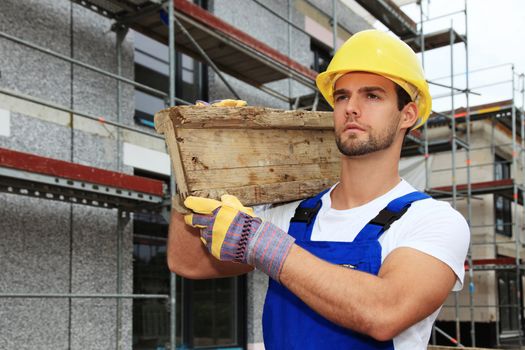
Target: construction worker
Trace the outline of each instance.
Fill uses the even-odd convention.
[[[329,189],[306,200],[256,212],[243,206],[235,197],[226,195],[219,201],[189,196],[184,204],[194,212],[184,218],[173,212],[168,245],[168,262],[171,270],[188,278],[209,278],[242,274],[256,268],[271,276],[262,317],[265,349],[394,349],[415,350],[427,348],[433,323],[449,291],[461,289],[464,275],[464,263],[469,243],[469,228],[464,218],[447,203],[435,200],[416,190],[399,176],[398,169],[401,148],[406,132],[425,123],[431,111],[431,98],[422,68],[414,52],[402,41],[374,29],[355,34],[339,49],[326,70],[317,77],[317,87],[334,109],[334,122],[337,145],[342,154],[340,181]]]

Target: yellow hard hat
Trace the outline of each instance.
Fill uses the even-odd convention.
[[[376,30],[365,30],[355,34],[340,47],[331,61],[325,72],[319,74],[316,79],[317,87],[330,105],[334,106],[333,92],[336,80],[344,74],[355,71],[368,72],[384,76],[401,86],[417,104],[419,112],[419,121],[413,129],[417,128],[424,124],[430,115],[432,103],[428,85],[425,78],[423,69],[414,51],[404,42],[383,32]]]

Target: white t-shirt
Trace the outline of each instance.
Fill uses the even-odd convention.
[[[470,237],[469,228],[464,217],[447,203],[430,198],[414,202],[408,211],[389,228],[379,239],[382,249],[382,261],[395,249],[399,247],[408,247],[419,250],[444,262],[453,270],[457,278],[453,291],[461,290],[464,276],[464,263],[468,249]],[[362,228],[393,200],[416,190],[403,179],[398,185],[385,194],[361,206],[346,210],[338,210],[331,208],[331,201],[330,194],[335,185],[322,198],[322,206],[317,216],[312,233],[312,241],[339,241],[348,242],[353,241]],[[430,337],[432,325],[441,309],[438,309],[428,317],[409,328],[394,338],[394,349],[399,350],[421,350],[426,349]],[[300,201],[274,207],[260,207],[255,209],[257,215],[288,232],[289,223]]]

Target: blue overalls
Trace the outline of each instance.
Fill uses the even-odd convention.
[[[392,340],[381,342],[367,336],[339,326],[326,319],[314,311],[286,288],[270,278],[263,314],[263,330],[265,350],[312,349],[348,349],[365,350],[394,349]],[[414,201],[429,198],[429,196],[420,192],[413,192],[393,200],[373,219],[363,228],[352,242],[316,241],[311,240],[312,229],[318,212],[322,205],[321,198],[325,191],[300,203],[291,221],[288,233],[296,239],[295,243],[316,256],[331,263],[336,264],[377,275],[381,265],[381,247],[378,239],[390,226],[393,222],[403,215]]]

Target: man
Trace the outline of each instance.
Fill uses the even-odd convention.
[[[340,181],[330,189],[302,202],[280,206],[255,214],[231,196],[224,196],[221,202],[190,196],[184,204],[195,212],[185,217],[186,223],[200,229],[200,233],[183,224],[181,215],[173,212],[167,257],[170,269],[188,278],[208,278],[246,273],[255,267],[271,277],[264,309],[263,330],[266,349],[426,349],[433,323],[441,306],[451,289],[460,290],[464,274],[463,266],[469,243],[469,229],[463,217],[446,203],[437,201],[417,191],[399,176],[398,166],[403,139],[408,131],[425,123],[431,109],[431,99],[422,69],[414,52],[403,42],[379,31],[371,30],[355,34],[337,52],[326,71],[316,78],[319,90],[333,107],[336,142],[342,154]]]

